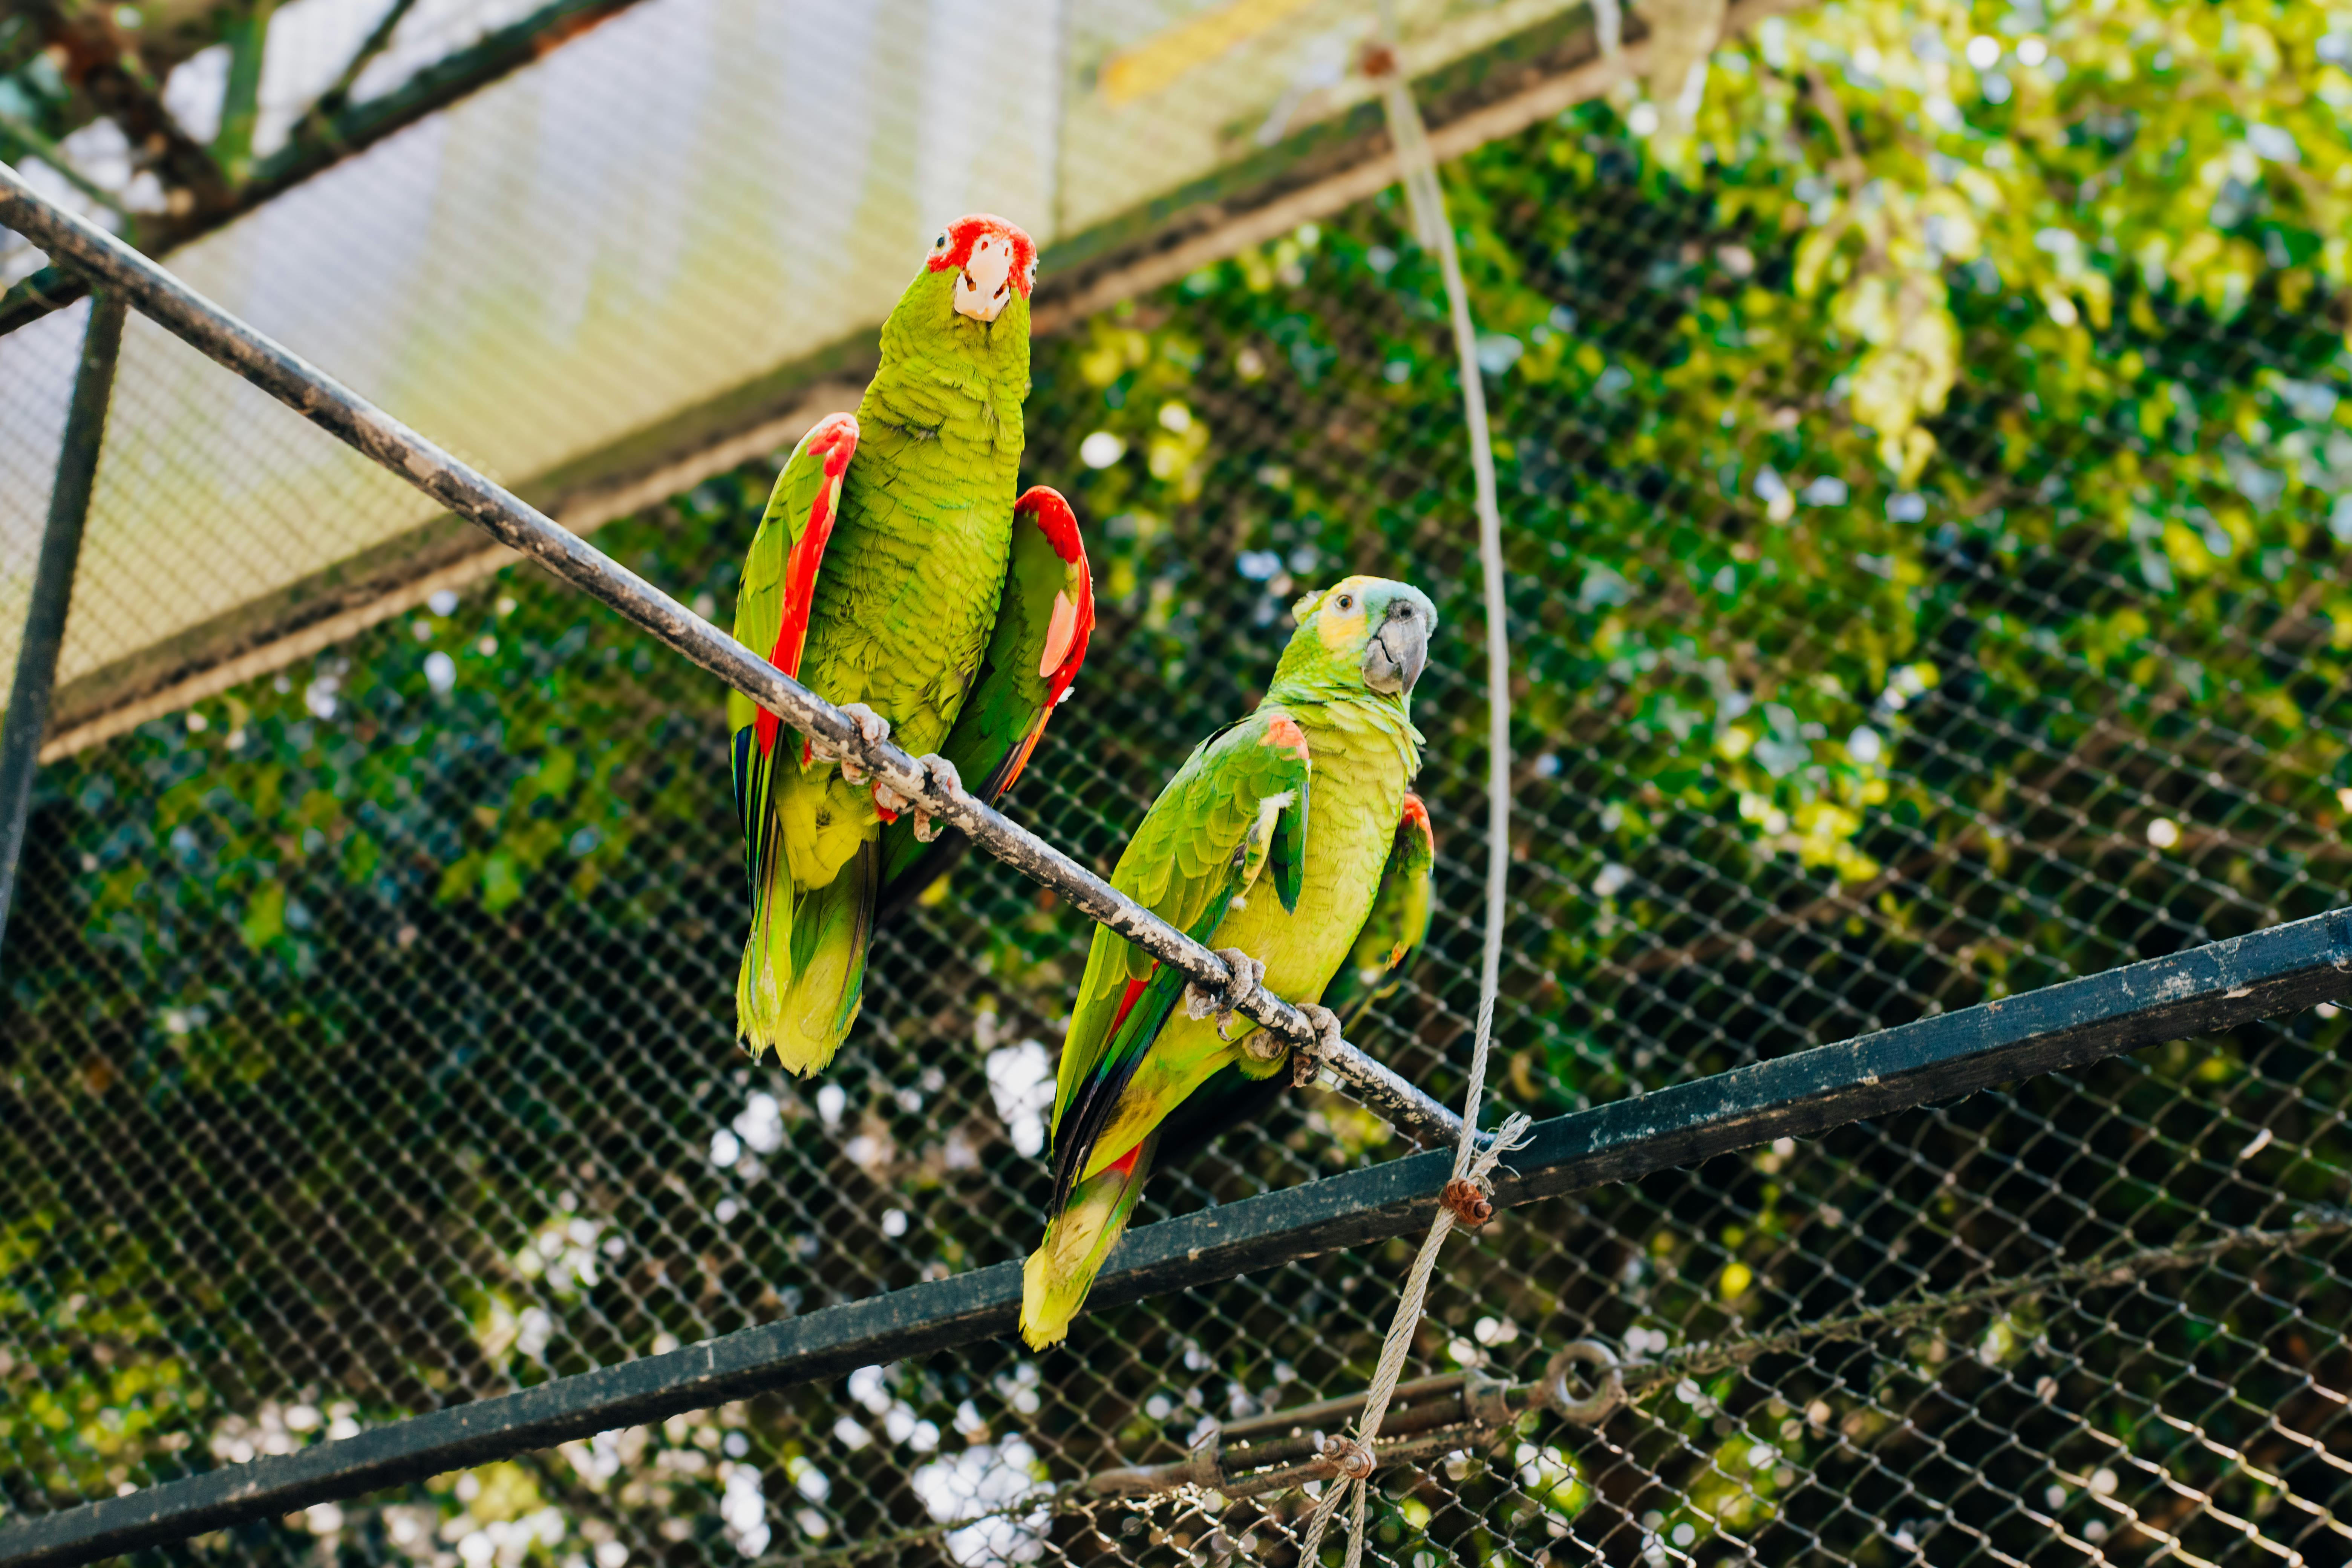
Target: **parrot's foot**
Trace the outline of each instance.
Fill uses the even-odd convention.
[[[891,732],[889,723],[865,703],[852,702],[842,706],[842,711],[852,722],[867,746],[878,746],[887,742]],[[865,782],[867,774],[853,755],[812,736],[809,742],[809,757],[815,763],[839,763],[844,781],[854,784]]]
[[[941,830],[932,815],[924,809],[922,798],[907,796],[878,779],[873,785],[874,803],[886,820],[890,821],[911,810],[914,816],[913,831],[919,843],[934,842]],[[927,774],[927,794],[961,794],[963,788],[957,768],[944,757],[932,752],[918,760]]]
[[[1217,954],[1226,964],[1232,976],[1227,988],[1222,994],[1204,992],[1196,982],[1187,985],[1184,994],[1186,1015],[1196,1021],[1214,1016],[1221,1039],[1231,1039],[1230,1029],[1238,1003],[1261,984],[1266,965],[1237,948],[1219,949]]]
[[[1315,1031],[1317,1038],[1312,1046],[1292,1047],[1293,1087],[1303,1087],[1311,1082],[1342,1044],[1342,1023],[1336,1012],[1316,1004],[1300,1004],[1299,1010]]]
[[[965,793],[959,772],[953,763],[940,754],[931,753],[920,759],[932,794],[936,796],[953,796]],[[914,805],[913,831],[918,841],[927,844],[936,841],[941,830],[939,821],[917,801]]]

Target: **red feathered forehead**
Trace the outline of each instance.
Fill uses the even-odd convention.
[[[959,218],[943,232],[927,261],[929,271],[967,267],[976,244],[984,235],[1009,244],[1013,256],[1008,277],[1025,300],[1031,294],[1036,266],[1036,247],[1025,231],[1006,219],[987,214],[974,214]]]
[[[1402,823],[1416,826],[1433,849],[1433,830],[1423,799],[1415,794],[1407,793],[1403,798],[1402,817]]]

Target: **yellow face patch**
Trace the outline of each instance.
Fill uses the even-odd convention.
[[[1322,597],[1317,617],[1317,631],[1325,649],[1338,654],[1361,640],[1366,626],[1366,608],[1363,597],[1364,585],[1377,580],[1363,576],[1350,576],[1330,588]]]

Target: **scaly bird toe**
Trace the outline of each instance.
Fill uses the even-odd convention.
[[[952,763],[938,753],[930,753],[920,759],[933,795],[951,796],[962,794],[963,789],[959,772]],[[913,831],[918,841],[927,844],[936,841],[941,830],[940,825],[932,814],[923,808],[921,802],[914,802]]]
[[[842,705],[842,712],[850,720],[866,746],[873,748],[887,742],[891,732],[889,723],[868,706],[858,701]],[[843,750],[813,744],[812,755],[822,761],[838,761],[844,781],[854,785],[866,782],[868,774],[856,757]]]
[[[1293,1046],[1292,1050],[1293,1087],[1303,1087],[1313,1080],[1342,1042],[1342,1023],[1336,1012],[1316,1004],[1300,1004],[1299,1010],[1315,1032],[1317,1038],[1312,1046]]]
[[[1187,985],[1183,999],[1188,1017],[1198,1020],[1215,1016],[1220,1039],[1230,1039],[1232,1022],[1239,1002],[1261,984],[1266,966],[1238,948],[1219,949],[1217,954],[1225,963],[1232,976],[1227,988],[1222,994],[1203,991],[1196,982]]]

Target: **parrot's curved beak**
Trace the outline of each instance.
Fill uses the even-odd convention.
[[[1365,682],[1371,689],[1384,694],[1400,695],[1410,692],[1426,666],[1433,617],[1422,603],[1401,597],[1391,602],[1385,621],[1367,643],[1362,667]]]
[[[1013,295],[1013,246],[1008,237],[1000,233],[987,232],[978,237],[952,289],[953,309],[959,313],[983,323],[994,322]]]

